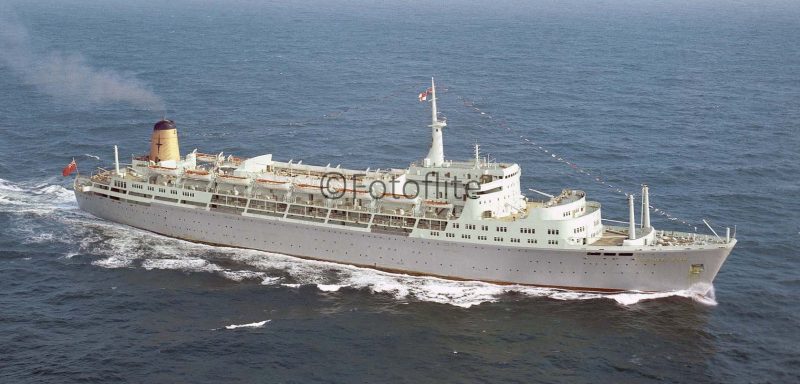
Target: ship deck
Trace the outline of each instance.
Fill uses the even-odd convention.
[[[603,232],[602,237],[590,245],[595,246],[623,246],[623,240],[627,238],[627,233],[620,231],[606,228]]]

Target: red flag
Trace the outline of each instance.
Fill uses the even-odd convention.
[[[428,90],[424,90],[426,91],[421,92],[418,97],[420,102],[425,101],[427,100],[428,92]]]
[[[67,166],[63,168],[62,173],[63,176],[68,176],[77,170],[77,165],[74,159],[73,157],[73,159]]]

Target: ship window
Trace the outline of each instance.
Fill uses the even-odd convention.
[[[537,240],[535,239],[529,239],[531,238],[527,239],[527,242],[530,244],[536,244],[537,242]]]
[[[502,242],[503,240],[503,238],[501,237],[494,237],[494,241],[497,241]]]
[[[439,232],[435,231],[431,231],[430,235],[431,234],[433,236],[439,236]]]
[[[480,240],[487,240],[487,237],[482,235],[479,235],[478,238]]]
[[[446,233],[446,237],[450,237],[451,238],[455,237],[455,234],[451,233]]]
[[[511,238],[511,242],[514,243],[519,243],[520,241],[520,239],[516,238]]]
[[[489,228],[488,225],[482,225],[481,228],[484,231],[488,231]]]
[[[470,239],[471,237],[471,235],[466,234],[462,234],[462,238],[466,239]]]
[[[459,224],[458,223],[454,223],[453,226],[454,229],[458,229],[459,228]]]

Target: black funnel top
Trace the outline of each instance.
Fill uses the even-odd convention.
[[[176,125],[175,124],[172,120],[165,119],[158,122],[154,125],[154,130],[165,130],[176,129]]]

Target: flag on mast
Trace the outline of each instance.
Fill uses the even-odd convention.
[[[71,162],[65,167],[63,168],[62,172],[62,176],[68,176],[77,170],[77,165],[75,159],[73,158]]]
[[[430,88],[420,93],[418,97],[420,102],[426,101],[429,93],[431,90]]]

